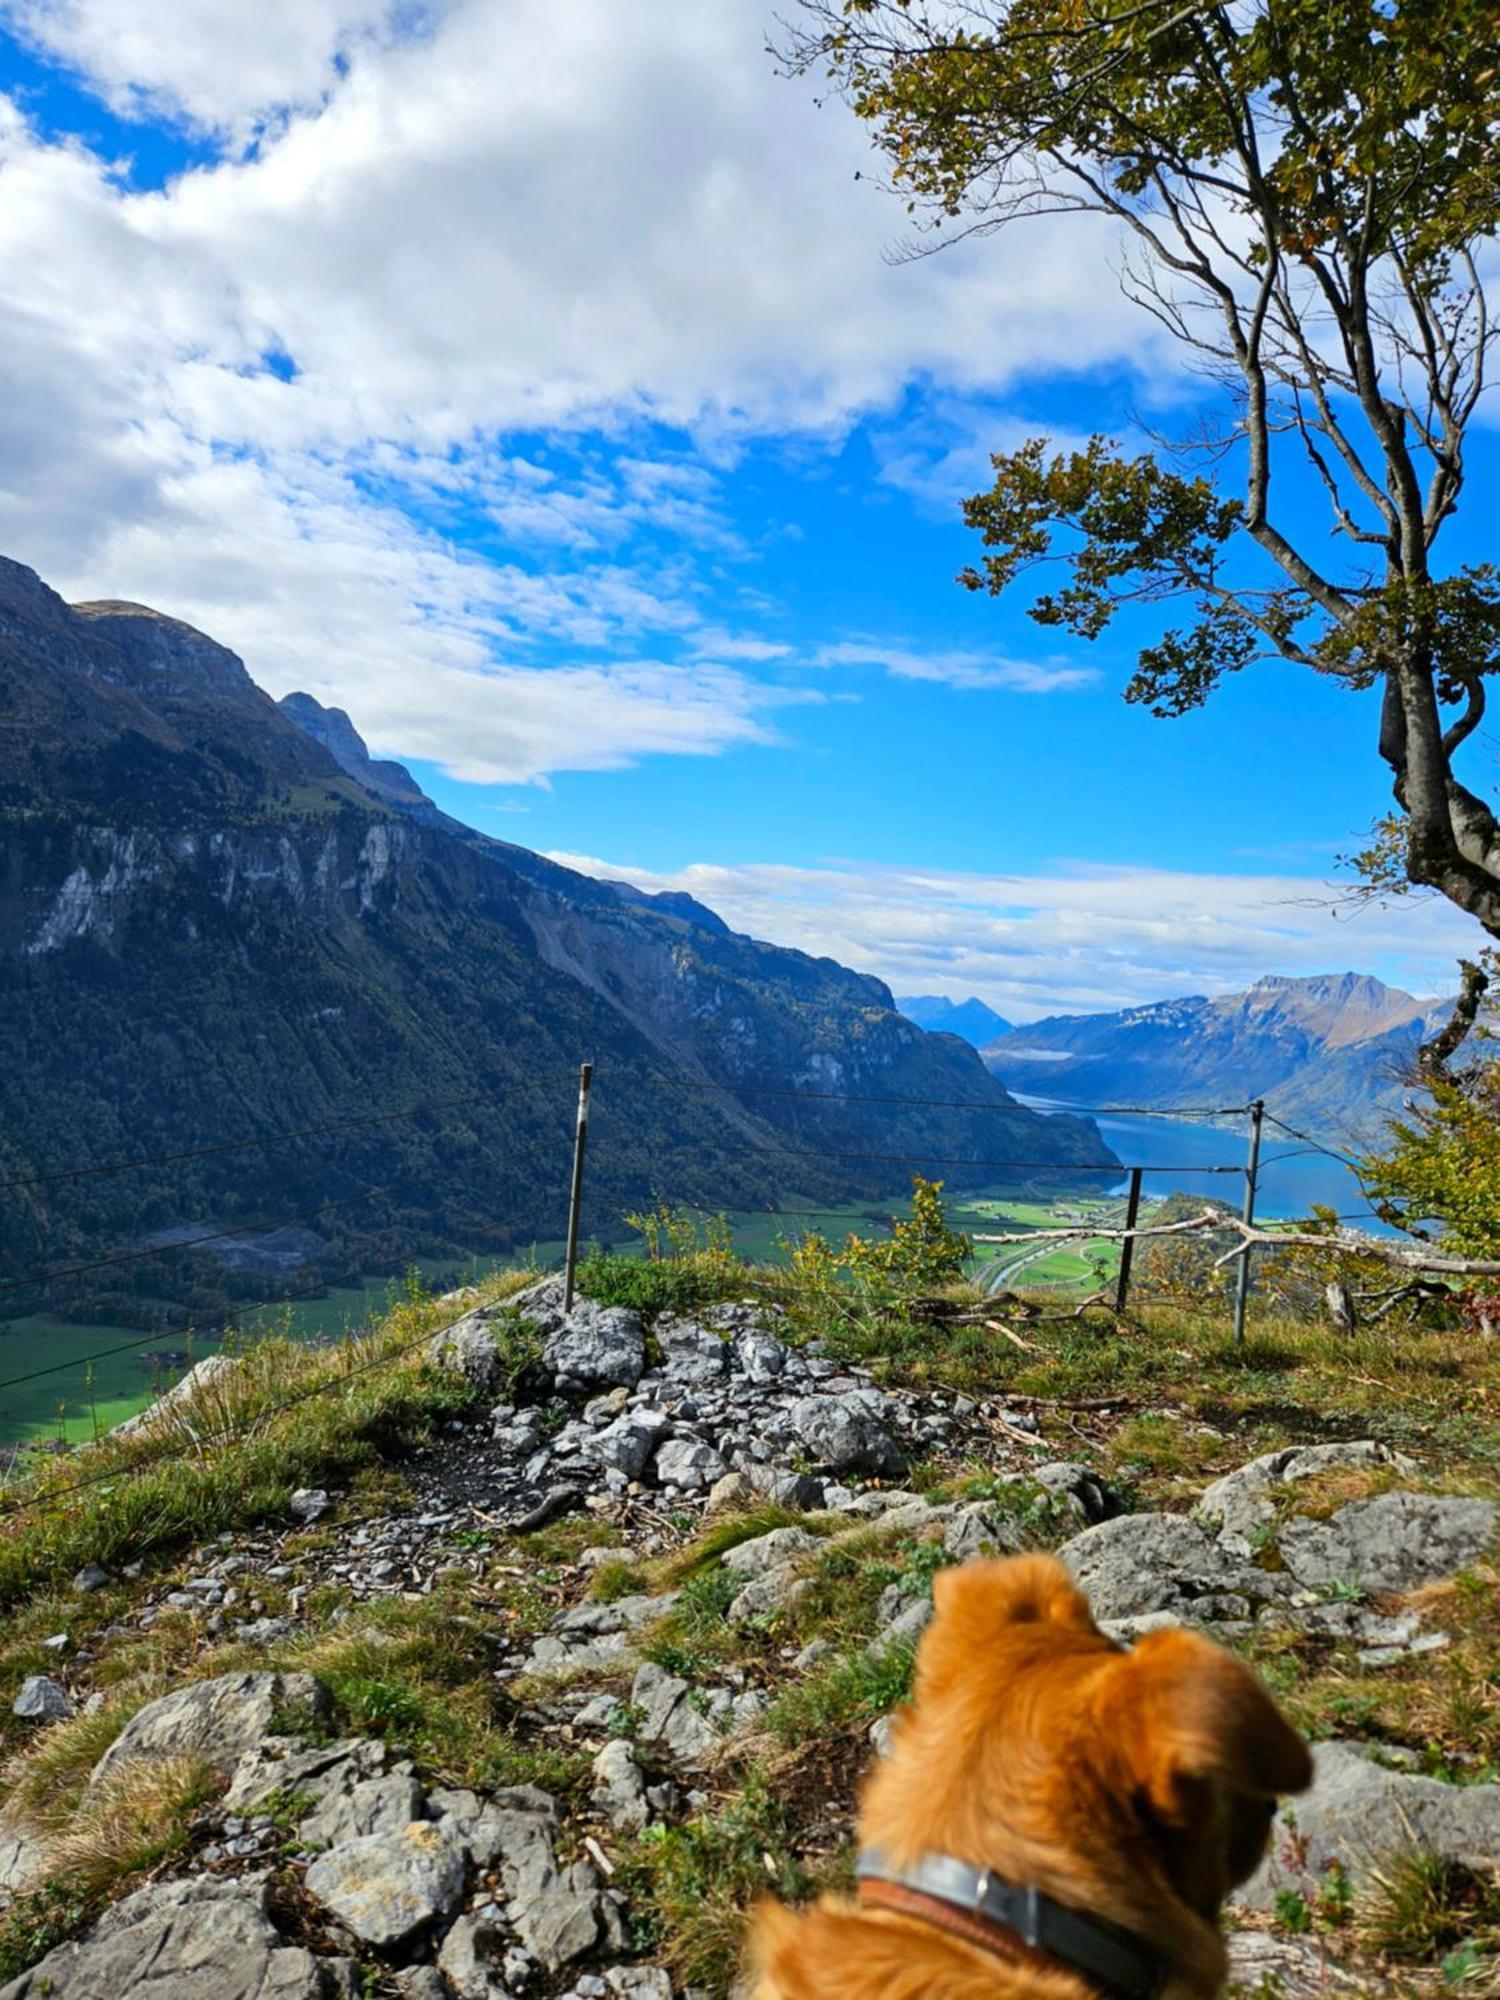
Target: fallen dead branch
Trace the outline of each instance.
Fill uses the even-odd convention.
[[[1132,1229],[1079,1225],[973,1238],[986,1244],[1024,1244],[1047,1240],[1142,1240],[1210,1233],[1233,1234],[1240,1240],[1215,1260],[1216,1267],[1237,1259],[1247,1247],[1289,1249],[1331,1249],[1381,1259],[1405,1269],[1449,1276],[1500,1276],[1500,1258],[1472,1258],[1447,1255],[1418,1244],[1377,1238],[1349,1229],[1323,1232],[1260,1229],[1222,1211],[1205,1211],[1201,1215],[1170,1224],[1138,1226]]]

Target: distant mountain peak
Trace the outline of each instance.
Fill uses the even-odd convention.
[[[973,996],[956,1003],[949,995],[928,995],[897,997],[895,1004],[905,1017],[928,1031],[956,1034],[976,1047],[982,1047],[996,1036],[1009,1030],[1011,1024],[985,1003]]]

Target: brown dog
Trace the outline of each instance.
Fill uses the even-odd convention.
[[[1312,1777],[1309,1752],[1249,1671],[1216,1646],[1185,1629],[1159,1630],[1126,1652],[1101,1634],[1062,1565],[1047,1557],[977,1562],[937,1574],[934,1619],[920,1647],[913,1702],[896,1720],[891,1751],[869,1778],[862,1802],[860,1900],[826,1897],[801,1915],[769,1905],[758,1916],[753,1945],[756,2000],[1170,2000],[1203,2000],[1222,1991],[1227,1960],[1217,1921],[1226,1892],[1253,1872],[1263,1854],[1277,1795],[1304,1789]]]

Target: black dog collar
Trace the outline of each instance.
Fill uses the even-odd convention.
[[[878,1850],[867,1850],[860,1855],[855,1872],[861,1884],[884,1885],[953,1910],[968,1926],[995,1926],[1001,1934],[999,1946],[1018,1941],[1030,1950],[1047,1954],[1083,1976],[1113,2000],[1157,2000],[1167,1981],[1170,1970],[1120,1927],[1062,1905],[1033,1887],[1014,1884],[990,1872],[941,1854],[926,1854],[907,1870],[890,1868]],[[922,1914],[908,1906],[907,1914]]]

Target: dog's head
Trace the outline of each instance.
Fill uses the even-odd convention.
[[[1252,1873],[1263,1855],[1277,1796],[1305,1789],[1312,1776],[1310,1753],[1251,1673],[1220,1648],[1186,1629],[1161,1629],[1126,1652],[1101,1634],[1063,1566],[1048,1557],[970,1563],[938,1574],[934,1591],[936,1614],[919,1651],[913,1703],[896,1725],[891,1756],[874,1773],[865,1796],[861,1838],[901,1866],[929,1851],[950,1854],[1070,1900],[1103,1894],[1116,1908],[1159,1909],[1164,1895],[1184,1912],[1212,1921],[1229,1889]]]

